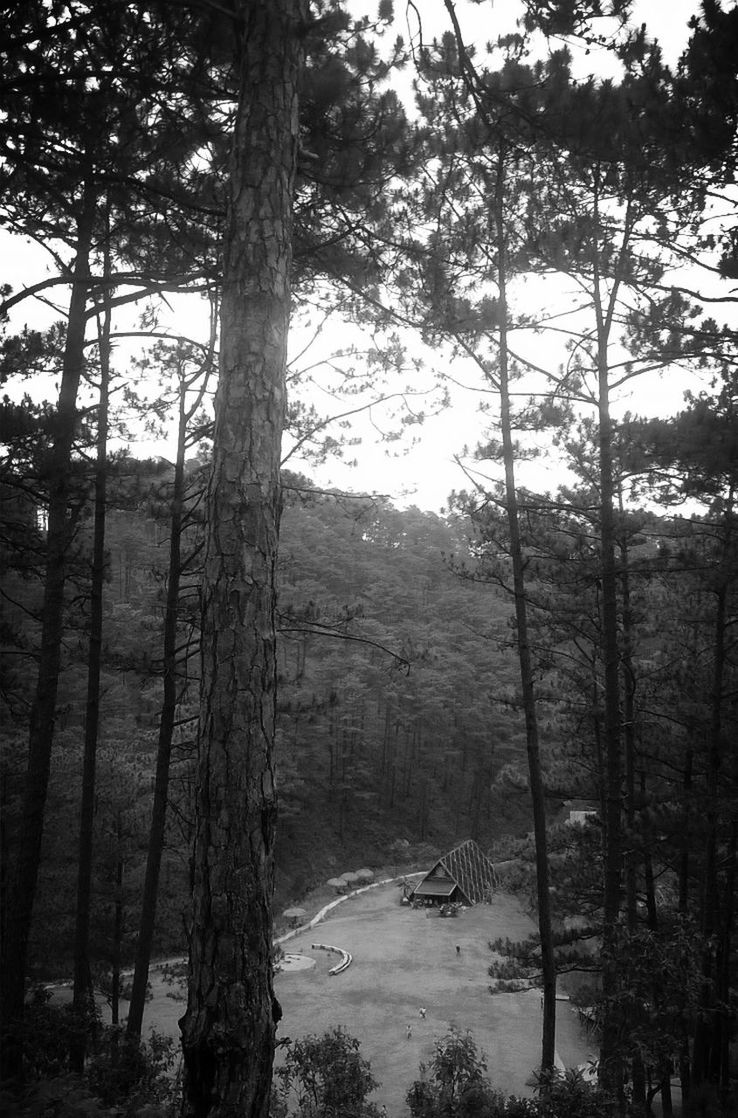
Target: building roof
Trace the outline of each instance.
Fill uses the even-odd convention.
[[[419,895],[447,896],[453,892],[454,887],[458,887],[470,905],[483,900],[496,883],[494,868],[474,840],[467,840],[440,858],[414,891]]]
[[[450,896],[457,886],[456,882],[447,878],[431,878],[427,876],[419,882],[414,891],[414,895],[425,896]]]
[[[564,802],[564,808],[568,811],[583,811],[598,812],[599,808],[599,804],[593,800],[577,799],[572,799]]]

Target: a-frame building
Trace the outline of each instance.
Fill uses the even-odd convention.
[[[496,875],[492,864],[474,840],[467,840],[440,858],[415,888],[412,895],[413,900],[442,904],[455,902],[472,905],[489,898],[496,884]]]

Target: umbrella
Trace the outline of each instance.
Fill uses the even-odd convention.
[[[290,921],[296,921],[306,915],[306,909],[299,907],[291,907],[283,912],[283,916]]]
[[[342,878],[334,877],[325,882],[327,886],[339,890],[345,889],[346,882]]]
[[[353,872],[349,872],[342,875],[343,882],[347,885],[353,885],[358,884],[361,880],[357,874]]]
[[[362,868],[356,871],[356,875],[360,880],[368,882],[373,881],[375,876],[374,872],[368,868]]]

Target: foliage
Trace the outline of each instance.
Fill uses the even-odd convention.
[[[86,1071],[86,1078],[92,1090],[105,1106],[123,1107],[126,1114],[132,1114],[145,1105],[165,1104],[173,1098],[174,1083],[171,1074],[176,1057],[174,1040],[152,1031],[146,1041],[140,1043],[125,1037],[119,1028],[106,1029],[98,1053],[90,1061]]]
[[[595,1084],[586,1080],[583,1073],[578,1069],[568,1069],[563,1073],[557,1070],[539,1077],[536,1084],[537,1106],[537,1115],[541,1118],[611,1118],[613,1111],[613,1100],[607,1093]]]
[[[360,1054],[360,1043],[339,1027],[320,1035],[310,1035],[298,1040],[288,1042],[285,1061],[276,1071],[270,1113],[273,1118],[378,1118],[379,1111],[376,1105],[368,1101],[368,1096],[378,1085],[371,1074],[370,1065]]]
[[[406,1101],[413,1118],[611,1118],[612,1100],[595,1085],[586,1081],[582,1072],[573,1068],[562,1074],[556,1069],[537,1078],[535,1099],[507,1097],[494,1090],[486,1076],[486,1063],[479,1053],[471,1034],[452,1030],[447,1036],[436,1042],[435,1056],[428,1066],[421,1065],[421,1078],[413,1083],[407,1094]]]
[[[610,1008],[620,1030],[622,1050],[632,1059],[636,1053],[645,1067],[656,1072],[666,1064],[677,1062],[700,1011],[700,998],[704,981],[701,971],[706,946],[693,920],[676,916],[669,919],[664,915],[658,930],[639,928],[633,931],[622,929],[617,942],[619,987]]]
[[[26,1056],[26,1068],[29,1078],[38,1080],[55,1078],[66,1074],[69,1070],[69,1052],[80,1036],[85,1036],[99,1029],[99,1021],[95,1013],[87,1015],[77,1013],[71,1003],[52,1004],[50,992],[42,987],[35,987],[28,1000],[24,1017],[22,1036],[2,1037],[2,1044],[9,1045],[22,1042]]]
[[[6,1085],[6,1097],[0,1091],[0,1108],[4,1113],[24,1115],[54,1114],[59,1118],[77,1118],[114,1113],[121,1118],[138,1114],[144,1106],[151,1108],[152,1118],[156,1107],[165,1108],[173,1099],[174,1083],[170,1073],[174,1062],[174,1042],[153,1032],[145,1043],[136,1045],[126,1041],[119,1029],[101,1027],[97,1011],[86,1016],[77,1013],[71,1004],[52,1004],[48,990],[38,988],[28,1003],[24,1021],[25,1084],[17,1087]],[[70,1053],[76,1045],[80,1034],[91,1038],[94,1053],[81,1076],[70,1072]],[[17,1043],[17,1037],[2,1042]]]
[[[472,1035],[452,1029],[446,1036],[436,1041],[434,1055],[428,1066],[420,1064],[421,1077],[412,1084],[406,1095],[406,1102],[413,1118],[472,1118],[494,1118],[505,1113],[503,1096],[493,1090],[486,1076],[486,1062],[478,1050]]]

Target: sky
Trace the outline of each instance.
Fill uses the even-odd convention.
[[[413,394],[400,401],[396,394],[389,405],[376,405],[353,420],[348,436],[361,439],[361,444],[348,448],[344,460],[331,460],[317,468],[290,456],[290,439],[284,441],[290,467],[303,470],[322,486],[385,494],[401,507],[411,504],[437,512],[445,508],[449,492],[470,486],[469,473],[478,469],[470,452],[484,436],[488,425],[479,408],[490,400],[481,392],[477,374],[462,362],[451,363],[447,353],[428,351],[412,333],[405,336],[409,360],[421,360],[423,365],[408,378]],[[697,0],[635,0],[633,22],[646,23],[652,36],[659,40],[667,61],[674,63],[687,40],[687,24]],[[41,279],[51,265],[41,248],[10,238],[0,230],[0,257],[3,281],[10,278],[15,289]],[[456,6],[462,28],[473,27],[482,42],[512,29],[520,7],[520,0],[488,0],[478,5],[458,0]],[[678,410],[683,398],[684,378],[675,372],[643,384],[620,405],[645,414],[662,414]],[[520,467],[519,480],[538,488],[553,488],[564,476],[553,459],[545,454],[529,466]],[[425,40],[449,28],[443,0],[416,0],[415,9],[421,12]],[[418,36],[418,21],[403,0],[395,0],[397,19],[393,34],[401,34],[406,39]],[[336,414],[346,410],[346,403],[329,395],[330,378],[323,378],[323,387],[314,389],[316,406],[321,413]],[[24,305],[12,324],[41,326],[56,317],[46,308]],[[190,329],[199,314],[190,300],[185,307],[174,305],[174,327]],[[537,305],[541,297],[531,278],[514,293],[518,306]],[[415,421],[406,428],[403,439],[387,441],[386,434],[395,428],[389,412],[396,410]],[[354,332],[346,333],[336,328],[331,335],[331,349],[365,341]],[[436,373],[447,374],[451,405],[440,410]],[[550,365],[559,357],[550,352],[551,341],[532,343],[534,356]],[[573,60],[582,77],[592,69],[593,57],[582,50]],[[136,445],[135,453],[170,453],[168,444],[150,443]],[[296,326],[290,343],[293,355],[301,351],[306,335]],[[119,347],[115,363],[125,360],[125,352]],[[421,424],[416,417],[424,408],[429,413]],[[356,0],[354,8],[364,10],[366,0]],[[202,312],[202,333],[208,319]]]
[[[356,489],[362,487],[389,495],[399,505],[417,504],[421,508],[437,512],[446,508],[448,495],[489,476],[489,471],[474,461],[470,452],[489,428],[478,406],[486,402],[473,371],[461,363],[448,370],[445,357],[424,352],[426,364],[436,363],[451,373],[456,383],[450,386],[452,405],[408,432],[417,441],[385,444],[376,439],[371,422],[360,424],[365,444],[356,450],[357,465],[330,462],[316,474],[322,484]],[[636,0],[633,10],[633,24],[647,23],[650,37],[658,40],[666,62],[675,63],[688,40],[688,22],[698,0]],[[667,374],[642,381],[622,395],[615,412],[629,410],[645,415],[672,414],[682,407],[685,389],[695,382],[675,368]],[[477,6],[457,0],[456,7],[462,29],[478,26],[480,38],[491,39],[512,29],[521,9],[520,0],[489,0]],[[547,450],[547,440],[527,435],[527,442],[540,456],[518,467],[518,480],[535,488],[552,490],[568,476]],[[442,33],[450,26],[443,0],[425,0],[417,6],[421,13],[425,40]],[[593,69],[593,56],[582,47],[574,50],[573,67],[578,76],[584,77]],[[532,353],[551,365],[550,340],[533,343]],[[418,33],[418,23],[410,11],[404,30],[399,19],[399,31],[406,39]],[[518,307],[538,304],[538,293],[524,290],[517,292]],[[396,0],[395,12],[406,11],[402,0]],[[600,59],[597,69],[598,76],[607,75]]]

